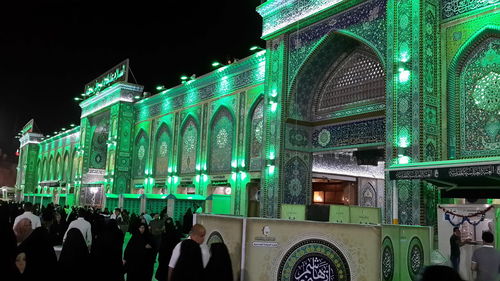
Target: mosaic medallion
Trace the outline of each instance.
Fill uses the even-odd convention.
[[[332,244],[326,241],[318,239],[310,239],[299,242],[295,245],[286,253],[281,262],[279,267],[277,281],[284,281],[309,280],[340,281],[351,280],[350,270],[348,262],[340,250]]]
[[[318,137],[318,142],[321,146],[325,147],[330,141],[331,137],[331,133],[327,129],[323,129],[319,134]]]
[[[414,237],[410,242],[408,250],[408,262],[407,260],[408,267],[408,271],[412,281],[414,281],[418,280],[418,276],[424,266],[424,253],[422,244],[419,238],[418,237]]]
[[[209,248],[214,243],[224,243],[224,241],[222,236],[218,231],[214,231],[209,234],[211,235],[209,235],[206,243]]]
[[[391,237],[385,237],[382,244],[382,273],[383,281],[391,281],[393,280],[394,272],[394,250],[392,242],[390,238]]]

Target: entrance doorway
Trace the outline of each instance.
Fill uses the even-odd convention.
[[[250,217],[259,217],[260,215],[260,179],[252,179],[247,185],[248,199],[248,203],[247,216]]]

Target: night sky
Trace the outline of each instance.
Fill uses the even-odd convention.
[[[51,134],[72,123],[79,124],[80,108],[73,98],[83,92],[84,85],[128,57],[132,71],[139,85],[145,85],[145,91],[156,93],[155,87],[161,84],[169,88],[181,83],[179,77],[183,74],[200,76],[212,70],[211,62],[215,60],[224,61],[231,58],[243,58],[251,54],[249,47],[253,45],[265,46],[264,41],[260,39],[262,22],[255,9],[260,4],[261,0],[191,1],[136,1],[133,5],[123,1],[99,1],[107,4],[92,4],[88,1],[65,0],[61,1],[9,1],[8,7],[0,3],[0,148],[12,156],[20,144],[14,137],[30,119],[34,118],[38,128],[43,134]],[[129,74],[129,82],[134,82]]]

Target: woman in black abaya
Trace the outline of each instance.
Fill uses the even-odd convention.
[[[92,260],[94,264],[95,271],[100,273],[100,279],[108,281],[124,281],[124,271],[122,257],[122,250],[124,239],[124,234],[118,227],[116,220],[111,219],[106,224],[102,233],[95,239],[92,255]]]
[[[172,218],[167,218],[165,221],[165,230],[161,237],[161,240],[158,257],[159,265],[155,276],[158,281],[162,281],[167,280],[168,273],[169,267],[169,263],[172,253],[172,252],[175,247],[180,241],[181,235],[176,229]]]
[[[214,280],[221,281],[233,281],[233,276],[232,265],[229,253],[227,248],[224,243],[213,243],[210,248],[211,255],[208,263],[205,270],[205,280],[210,281]]]
[[[87,273],[91,270],[90,265],[90,257],[85,240],[80,230],[76,228],[72,228],[67,231],[66,239],[63,244],[62,250],[59,259],[60,280],[68,280],[68,279],[80,281],[86,281],[91,276]]]
[[[137,228],[131,230],[133,235],[128,244],[125,250],[124,256],[126,272],[127,272],[127,281],[138,281],[151,280],[153,273],[155,260],[156,256],[153,247],[154,244],[151,235],[148,230],[148,225],[140,223]]]
[[[198,281],[205,280],[204,275],[204,271],[201,250],[200,245],[191,239],[185,239],[181,244],[180,254],[172,274],[172,281]]]
[[[57,258],[54,250],[51,244],[47,230],[43,227],[38,227],[18,246],[19,252],[24,252],[26,256],[26,266],[24,274],[28,276],[36,276],[38,280],[49,280],[53,279],[53,269],[57,268]]]

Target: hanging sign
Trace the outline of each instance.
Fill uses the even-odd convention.
[[[126,59],[97,78],[90,82],[85,85],[84,92],[85,96],[90,96],[94,95],[98,93],[104,89],[119,81],[128,82],[129,60],[130,59]]]

